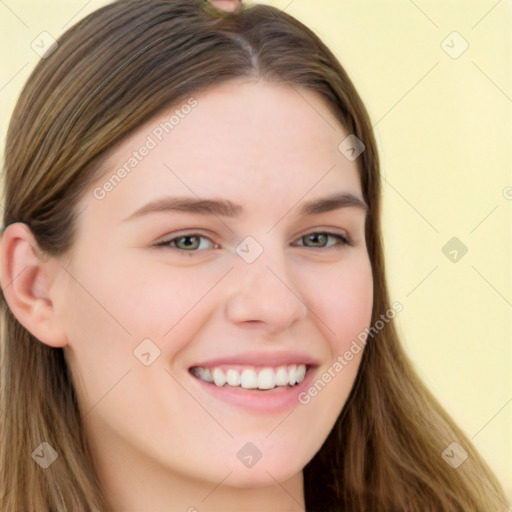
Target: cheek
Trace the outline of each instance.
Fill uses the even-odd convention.
[[[122,317],[117,316],[117,311],[106,305],[108,297],[104,297],[98,294],[92,283],[87,282],[87,292],[77,284],[67,295],[64,307],[63,323],[68,339],[68,345],[65,349],[66,360],[72,373],[77,393],[86,411],[101,400],[107,390],[111,389],[127,371],[130,367],[132,356],[131,349],[133,339],[129,331],[129,327]]]
[[[109,336],[109,344],[116,342],[110,336],[116,331],[116,338],[129,338],[129,346],[146,337],[152,336],[161,339],[195,309],[195,307],[222,276],[223,269],[217,270],[201,271],[194,267],[174,267],[161,261],[148,263],[132,256],[125,257],[121,254],[111,255],[83,266],[78,280],[86,285],[87,290],[75,283],[74,289],[68,292],[75,297],[73,309],[79,313],[70,323],[74,325],[88,326],[104,333],[103,338]]]
[[[347,350],[353,340],[370,325],[373,306],[373,282],[371,264],[367,257],[361,257],[336,267],[332,266],[322,272],[318,272],[309,280],[308,306],[317,315],[318,325],[328,341],[333,357]]]
[[[316,453],[330,432],[345,405],[356,378],[364,349],[364,344],[358,340],[358,335],[370,326],[373,304],[373,283],[371,265],[368,259],[362,256],[344,265],[316,270],[314,278],[309,276],[309,300],[308,306],[315,313],[310,316],[323,335],[326,348],[330,353],[323,364],[316,371],[315,377],[310,386],[298,398],[301,405],[300,413],[311,434],[304,449],[312,454]]]
[[[115,387],[137,363],[132,350],[144,339],[145,328],[135,330],[135,326],[144,321],[148,321],[145,298],[142,293],[144,289],[138,279],[136,269],[129,268],[120,260],[107,251],[96,253],[83,251],[75,259],[72,266],[68,269],[70,276],[60,298],[59,307],[62,324],[68,338],[68,345],[65,350],[66,360],[71,370],[78,395],[87,410],[103,399],[107,392]]]

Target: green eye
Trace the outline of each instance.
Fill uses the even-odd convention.
[[[336,245],[351,245],[351,242],[345,237],[341,235],[336,233],[322,232],[314,232],[303,236],[300,240],[307,240],[312,241],[314,245],[305,245],[306,247],[315,248],[327,248],[332,247]],[[329,246],[327,244],[329,238],[339,241]]]
[[[211,240],[206,237],[197,234],[191,233],[192,234],[187,234],[176,237],[169,240],[158,243],[157,246],[162,246],[183,251],[194,252],[198,250],[200,246],[200,239],[211,241],[213,247],[215,245]]]
[[[214,244],[210,239],[197,233],[188,233],[154,244],[159,247],[165,247],[183,252],[196,252],[207,249],[218,248],[218,245]],[[304,242],[298,246],[314,249],[326,249],[335,248],[339,249],[343,246],[352,246],[352,242],[346,237],[340,234],[331,232],[312,232],[298,239]],[[205,247],[200,241],[205,240],[211,243],[211,247]],[[336,241],[328,245],[329,239]],[[310,241],[313,245],[308,245]]]

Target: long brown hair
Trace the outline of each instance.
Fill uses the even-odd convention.
[[[363,196],[369,207],[366,226],[366,241],[373,271],[374,291],[372,326],[390,307],[385,272],[380,222],[381,208],[380,172],[376,145],[368,114],[354,86],[334,55],[311,30],[289,15],[271,6],[251,5],[235,16],[215,16],[202,0],[120,0],[94,12],[60,36],[57,49],[38,63],[20,96],[11,119],[6,142],[4,177],[4,223],[23,222],[29,226],[43,254],[61,257],[73,246],[77,213],[75,207],[84,190],[106,169],[101,164],[114,146],[162,110],[228,80],[253,77],[314,91],[321,96],[347,131],[363,141],[366,149],[358,159]],[[307,511],[404,511],[505,511],[506,498],[497,479],[466,437],[418,377],[402,347],[393,322],[389,320],[374,338],[369,336],[352,392],[323,446],[303,470]],[[16,320],[2,293],[0,355],[0,463],[1,469],[0,508],[3,512],[36,511],[109,511],[92,462],[90,446],[84,434],[74,389],[61,348],[52,348],[40,342]],[[44,471],[31,459],[31,452],[43,441],[58,448],[58,459]],[[455,470],[440,455],[451,442],[457,442],[468,452],[468,459]]]

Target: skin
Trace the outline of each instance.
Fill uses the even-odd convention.
[[[292,511],[304,509],[303,468],[318,451],[342,409],[355,380],[362,351],[307,405],[297,404],[291,414],[258,414],[208,397],[187,369],[202,360],[254,350],[300,350],[321,362],[316,371],[319,378],[370,323],[373,298],[372,272],[364,236],[365,210],[353,206],[310,216],[298,216],[299,205],[307,200],[328,196],[336,191],[352,193],[362,198],[357,162],[346,159],[337,148],[348,134],[316,93],[264,82],[230,82],[194,96],[198,105],[101,201],[92,194],[143,145],[154,128],[176,109],[163,112],[126,139],[111,154],[106,175],[85,192],[80,202],[76,244],[65,258],[38,259],[35,240],[24,224],[9,225],[2,239],[1,281],[12,313],[42,342],[54,347],[63,347],[75,384],[100,479],[115,510],[194,511]],[[243,205],[244,214],[235,218],[177,212],[159,212],[122,222],[143,204],[168,194],[191,197],[224,198]],[[234,251],[238,244],[250,235],[264,248],[262,254],[250,265]],[[160,356],[147,367],[134,356],[134,350],[147,337],[160,349]],[[235,455],[249,441],[263,453],[260,462],[247,469]],[[181,238],[177,247],[154,247],[158,242],[182,235],[185,230],[208,238],[191,241],[194,253]],[[339,245],[336,238],[312,240],[304,235],[328,229],[350,237],[354,246]]]
[[[208,0],[207,3],[208,6],[215,11],[221,14],[237,14],[241,9],[243,4],[242,0]]]

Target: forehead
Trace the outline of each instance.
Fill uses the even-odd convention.
[[[316,92],[283,84],[258,81],[235,81],[222,84],[197,94],[160,113],[142,126],[115,149],[107,161],[107,171],[95,185],[101,185],[120,169],[124,169],[121,186],[110,187],[108,200],[113,201],[123,195],[133,203],[143,199],[150,199],[165,192],[188,195],[233,197],[239,200],[252,200],[259,194],[278,192],[299,198],[315,187],[320,192],[329,192],[334,188],[355,193],[361,190],[357,163],[344,158],[338,146],[348,135],[322,98]]]

